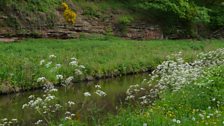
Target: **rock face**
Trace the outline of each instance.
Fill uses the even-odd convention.
[[[92,34],[113,35],[131,39],[139,39],[143,40],[156,39],[161,39],[163,38],[163,34],[158,26],[146,23],[137,23],[125,26],[126,27],[126,31],[124,32],[120,30],[119,29],[116,24],[116,16],[111,15],[103,19],[101,19],[96,17],[92,17],[84,16],[81,12],[81,11],[78,13],[77,20],[75,25],[71,25],[65,24],[65,21],[64,21],[62,12],[58,11],[56,13],[58,21],[56,22],[50,26],[49,25],[48,27],[49,23],[41,23],[32,21],[32,25],[28,25],[17,28],[4,28],[0,28],[0,38],[11,37],[24,37],[45,38],[59,38],[63,39],[74,38],[79,38],[81,33],[82,34]],[[3,15],[1,18],[0,16],[0,22],[6,19]]]
[[[151,39],[162,39],[163,37],[163,35],[161,31],[158,26],[145,23],[139,24],[134,24],[126,26],[127,28],[126,32],[124,33],[117,28],[116,23],[112,20],[109,22],[100,21],[100,19],[95,19],[83,18],[79,17],[79,18],[74,26],[69,26],[65,24],[61,24],[58,26],[53,30],[48,31],[46,36],[44,37],[63,38],[77,38],[83,33],[90,34],[94,33],[97,34],[101,34],[105,35],[110,34],[121,37],[123,37],[131,39],[150,40]]]
[[[139,24],[131,26],[130,26],[126,29],[128,29],[128,31],[126,35],[128,38],[135,39],[142,39],[146,40],[153,39],[162,39],[163,37],[162,33],[158,27],[159,26],[154,26],[145,24],[137,25]]]
[[[220,28],[220,29],[216,31],[211,34],[210,38],[215,38],[219,39],[224,38],[224,27],[222,28]]]

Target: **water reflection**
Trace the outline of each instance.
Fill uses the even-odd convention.
[[[125,93],[129,85],[136,84],[140,84],[143,79],[148,77],[148,74],[142,74],[140,75],[134,75],[104,80],[87,82],[77,83],[66,88],[64,87],[60,87],[57,93],[57,97],[59,98],[61,103],[69,101],[73,101],[77,104],[73,107],[71,111],[73,111],[77,115],[78,119],[90,123],[88,124],[99,123],[106,113],[114,113],[119,106],[123,104],[125,97]],[[45,93],[41,90],[29,92],[15,94],[4,96],[0,96],[0,119],[5,118],[10,118],[8,119],[16,118],[23,123],[19,125],[30,125],[34,122],[38,120],[40,117],[32,112],[33,111],[22,110],[22,105],[28,102],[28,97],[33,94],[36,96],[40,96]],[[94,92],[96,91],[95,85],[101,85],[101,89],[107,93],[106,97],[101,97],[97,96]],[[89,92],[93,95],[90,97],[86,97],[82,94],[85,92]]]

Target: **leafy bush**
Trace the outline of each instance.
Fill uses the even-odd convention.
[[[127,15],[123,15],[119,17],[118,16],[117,23],[117,27],[119,31],[123,34],[125,34],[127,31],[127,26],[131,24],[134,20],[132,16]]]

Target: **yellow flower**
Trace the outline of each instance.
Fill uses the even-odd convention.
[[[65,10],[69,8],[67,4],[68,3],[63,2],[62,5],[62,6],[64,9]]]
[[[76,15],[77,16],[75,12],[70,9],[68,5],[64,2],[63,4],[62,2],[62,5],[64,9],[64,17],[67,23],[74,24],[75,24],[76,19]]]

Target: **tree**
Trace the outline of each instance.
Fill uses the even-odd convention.
[[[184,27],[185,28],[186,28],[189,34],[190,35],[194,37],[197,36],[197,25],[209,23],[210,21],[209,11],[211,11],[208,8],[196,5],[193,1],[185,0],[142,0],[139,4],[138,2],[139,7],[143,9],[148,11],[149,13],[155,11],[153,12],[162,13],[158,15],[165,19],[169,20],[169,18],[176,18],[176,20],[181,21]],[[175,24],[172,25],[177,25],[176,24],[176,22],[173,22]],[[171,24],[173,23],[171,22],[168,23],[172,23]],[[167,24],[166,20],[165,21]]]

